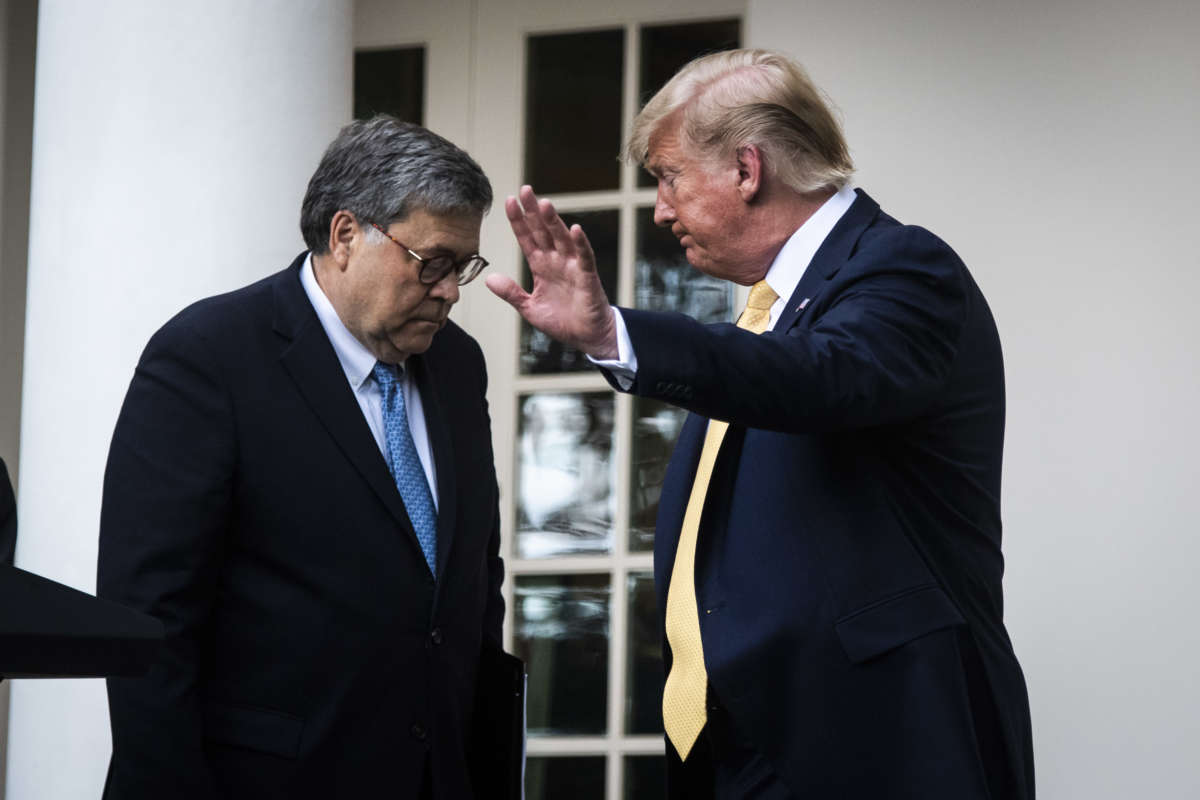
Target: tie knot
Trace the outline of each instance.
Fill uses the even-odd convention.
[[[752,285],[746,305],[747,309],[752,309],[764,311],[768,311],[778,298],[777,294],[764,279]]]
[[[373,371],[373,376],[380,389],[385,392],[393,386],[397,384],[399,380],[399,374],[402,374],[402,367],[398,367],[380,362],[376,362]]]

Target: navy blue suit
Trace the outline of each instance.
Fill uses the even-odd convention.
[[[989,783],[1012,797],[1033,798],[1030,721],[1024,680],[1002,621],[1000,485],[1005,406],[1001,347],[991,312],[966,268],[950,248],[926,230],[897,223],[862,191],[822,245],[772,331],[757,336],[729,324],[703,325],[683,315],[621,309],[639,364],[632,392],[691,410],[665,478],[656,531],[655,576],[660,610],[664,610],[677,541],[709,417],[731,422],[715,467],[700,529],[696,568],[699,615],[711,692],[726,710],[737,736],[758,751],[797,798],[986,799]],[[668,744],[671,793],[680,797],[680,763]],[[995,752],[985,754],[980,733],[995,733]],[[987,759],[1004,770],[1006,776],[984,775]]]
[[[167,633],[164,655],[144,679],[109,679],[108,687],[114,740],[105,799],[415,797],[429,775],[436,798],[471,798],[467,750],[482,646],[500,644],[503,611],[497,488],[492,457],[483,356],[477,344],[452,322],[436,335],[429,350],[407,362],[421,393],[436,469],[439,502],[437,580],[432,577],[387,466],[298,276],[303,254],[286,270],[238,291],[199,302],[179,314],[153,336],[137,367],[114,433],[105,477],[99,552],[98,595],[159,617]]]

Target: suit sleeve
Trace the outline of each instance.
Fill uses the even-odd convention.
[[[683,315],[621,309],[640,363],[632,393],[664,400],[705,416],[748,427],[791,433],[803,433],[863,427],[914,418],[932,405],[950,375],[967,309],[963,267],[952,251],[929,233],[910,227],[888,237],[889,241],[859,255],[842,269],[835,295],[812,311],[820,315],[813,325],[755,335],[729,324],[703,325]]]
[[[157,617],[164,625],[166,640],[162,655],[144,678],[107,680],[114,747],[106,797],[213,798],[215,793],[203,751],[200,693],[205,629],[214,604],[230,507],[234,452],[231,400],[203,340],[175,321],[154,336],[138,364],[116,426],[105,473],[99,542],[98,595]]]

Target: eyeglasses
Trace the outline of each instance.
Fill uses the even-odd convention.
[[[408,254],[421,264],[418,277],[422,284],[433,285],[443,280],[451,271],[455,272],[458,285],[465,285],[474,279],[490,263],[476,253],[458,262],[448,255],[439,255],[427,258],[421,256],[396,239],[377,223],[371,222],[370,224],[395,244],[406,250]]]

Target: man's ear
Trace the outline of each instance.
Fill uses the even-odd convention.
[[[329,249],[332,260],[343,271],[348,265],[352,248],[356,245],[356,240],[362,235],[357,219],[347,210],[338,210],[331,219],[330,228]]]
[[[750,203],[760,194],[765,174],[765,167],[761,150],[755,144],[746,144],[739,147],[736,153],[738,174],[737,181],[738,192],[743,202]]]

